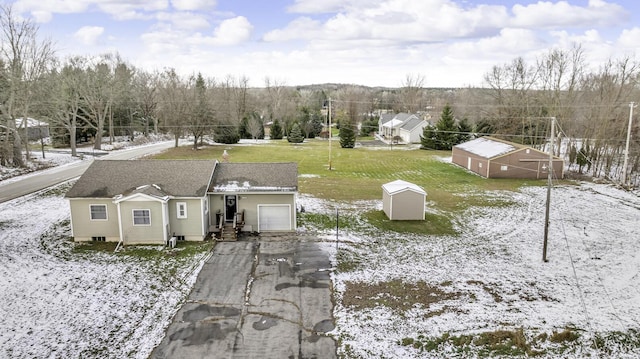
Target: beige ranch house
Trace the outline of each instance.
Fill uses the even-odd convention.
[[[75,241],[111,241],[126,244],[165,244],[171,239],[178,240],[201,241],[213,232],[221,237],[226,230],[235,235],[223,237],[233,240],[239,231],[264,232],[283,232],[296,231],[297,163],[222,163],[206,160],[95,160],[66,195],[70,205],[72,234]]]

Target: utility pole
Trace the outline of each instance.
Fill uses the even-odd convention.
[[[328,127],[329,135],[329,169],[331,172],[332,168],[332,160],[331,156],[332,146],[332,110],[331,99],[329,96],[328,103],[328,114],[329,120],[328,118],[329,129]]]
[[[627,186],[627,171],[629,152],[630,138],[632,126],[632,122],[633,110],[636,106],[634,102],[630,102],[629,104],[630,112],[629,110],[628,132],[627,130],[626,144],[624,158],[622,176],[622,182],[623,186]]]
[[[550,145],[549,152],[548,175],[547,193],[546,202],[545,222],[544,229],[543,254],[543,262],[547,262],[547,245],[548,241],[549,219],[551,193],[552,177],[554,168],[553,165],[553,147],[555,140],[555,117],[551,117],[551,136],[549,144]]]

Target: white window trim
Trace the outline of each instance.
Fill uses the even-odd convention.
[[[176,217],[179,219],[185,219],[188,217],[187,210],[187,203],[185,202],[176,202]],[[181,213],[181,206],[183,209],[184,214],[182,216]]]
[[[89,216],[91,221],[108,221],[108,214],[107,205],[105,204],[90,204],[89,209]],[[103,219],[101,218],[93,218],[92,207],[94,207],[95,206],[99,206],[104,207],[105,211],[105,217],[107,217]]]
[[[132,209],[132,220],[133,226],[151,226],[151,210],[149,209]],[[135,211],[145,211],[148,213],[149,223],[147,224],[136,224],[135,221]]]
[[[501,171],[508,171],[508,165],[501,165]]]

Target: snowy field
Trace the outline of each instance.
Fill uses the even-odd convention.
[[[164,335],[164,330],[190,290],[205,257],[204,253],[182,260],[169,256],[158,261],[146,260],[140,257],[92,251],[84,252],[74,251],[69,238],[69,206],[63,195],[70,186],[66,184],[54,189],[0,204],[0,317],[0,358],[147,358],[151,351]]]
[[[373,236],[350,232],[340,234],[340,260],[353,260],[358,263],[355,269],[336,273],[333,277],[338,303],[334,311],[337,326],[333,334],[341,340],[340,353],[348,357],[375,358],[474,357],[477,351],[459,353],[450,343],[440,344],[436,350],[428,351],[401,344],[404,338],[437,338],[448,332],[451,336],[470,335],[501,330],[522,330],[528,339],[563,331],[567,328],[580,335],[578,339],[561,345],[539,340],[532,349],[546,350],[546,357],[640,358],[640,247],[640,197],[608,186],[583,183],[578,186],[564,186],[553,189],[547,264],[542,261],[546,188],[524,188],[520,193],[500,192],[487,194],[503,200],[512,200],[516,205],[493,208],[470,208],[458,221],[459,237],[405,235],[393,233],[381,233]],[[363,306],[345,305],[347,287],[358,283],[373,292],[357,297],[356,303],[372,298],[381,303],[395,302],[372,284],[383,283],[382,287],[397,280],[406,283],[424,282],[425,286],[443,292],[428,305],[406,298],[400,298],[411,307],[404,311],[385,304]],[[303,206],[309,211],[332,213],[335,204],[302,196]],[[354,206],[374,208],[381,208],[380,202]],[[335,246],[327,242],[326,249],[336,258]],[[332,242],[336,235],[327,232],[325,239]],[[623,339],[615,340],[616,333],[623,333]]]
[[[336,299],[334,336],[340,340],[339,356],[363,358],[432,358],[473,357],[479,353],[472,351],[460,353],[455,346],[445,340],[432,352],[407,345],[407,339],[440,338],[448,332],[451,336],[473,335],[500,330],[522,330],[535,349],[546,350],[546,358],[640,358],[640,197],[606,185],[584,183],[554,188],[553,192],[547,264],[541,261],[546,188],[529,187],[517,192],[486,193],[501,203],[515,203],[505,207],[471,208],[455,220],[459,236],[421,236],[376,231],[360,218],[363,211],[381,208],[381,201],[337,204],[342,214],[359,219],[360,228],[341,233],[337,253],[332,231],[319,235],[333,261],[353,261],[353,267],[333,273]],[[0,204],[0,324],[0,358],[147,358],[164,334],[164,330],[190,290],[206,255],[200,254],[183,261],[171,256],[155,261],[133,256],[91,251],[77,251],[69,240],[69,207],[63,196],[70,184]],[[401,281],[416,290],[428,289],[434,299],[425,304],[423,292],[399,300],[403,308],[390,306],[396,299],[379,289]],[[334,214],[336,203],[300,195],[300,204],[310,213]],[[579,335],[578,340],[562,344],[532,339],[568,328]],[[365,305],[354,305],[352,291],[357,286],[371,291],[357,294]],[[51,156],[56,165],[65,165],[70,155]]]

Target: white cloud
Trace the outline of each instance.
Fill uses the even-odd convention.
[[[348,1],[342,0],[325,0],[321,1],[315,0],[295,0],[295,3],[287,8],[287,11],[294,13],[304,13],[308,14],[325,13],[330,13],[339,11]]]
[[[617,41],[617,42],[622,48],[634,50],[640,52],[640,27],[635,27],[631,29],[627,29],[623,30]]]
[[[524,29],[518,29],[506,28],[501,30],[497,36],[488,37],[473,41],[463,41],[452,44],[449,48],[449,56],[455,58],[461,59],[490,58],[513,58],[523,54],[543,48],[547,46],[533,31]]]
[[[450,0],[411,1],[407,0],[369,2],[369,7],[357,7],[358,1],[347,2],[349,6],[343,6],[342,10],[323,23],[308,17],[301,17],[293,21],[283,28],[271,31],[264,36],[264,41],[283,41],[295,39],[323,39],[329,41],[348,39],[370,40],[375,39],[393,40],[403,43],[445,41],[446,39],[478,36],[490,33],[497,33],[501,27],[508,23],[508,15],[505,6],[480,5],[468,8],[464,8]],[[295,4],[313,6],[309,3],[301,1]]]
[[[533,28],[548,28],[572,26],[599,26],[614,25],[629,18],[629,14],[623,7],[619,5],[598,0],[589,0],[587,6],[572,5],[566,1],[553,2],[543,1],[528,5],[514,5],[512,9],[514,16],[512,25],[517,26]]]
[[[241,16],[225,20],[214,30],[214,35],[211,41],[212,44],[217,45],[222,45],[226,46],[231,45],[235,45],[246,41],[250,38],[253,27],[246,17]]]
[[[321,37],[322,29],[322,23],[316,20],[314,20],[308,17],[300,17],[289,23],[285,28],[273,30],[264,35],[263,40],[271,42],[271,41],[278,42],[299,39],[305,39],[309,40]]]
[[[182,11],[203,10],[213,8],[216,6],[217,2],[216,0],[171,0],[171,4],[174,9]]]
[[[75,0],[71,1],[67,0],[17,0],[14,4],[15,10],[19,13],[30,13],[37,22],[49,22],[52,18],[53,14],[76,14],[85,12],[96,8],[118,20],[125,20],[147,18],[149,17],[148,12],[160,11],[168,8],[167,0]]]
[[[210,24],[206,17],[203,15],[191,12],[161,12],[156,15],[156,19],[161,21],[168,22],[175,28],[188,30],[189,29],[203,29],[208,28]]]
[[[82,27],[74,33],[74,37],[84,45],[96,45],[100,37],[104,32],[104,28],[97,26],[86,26]]]

